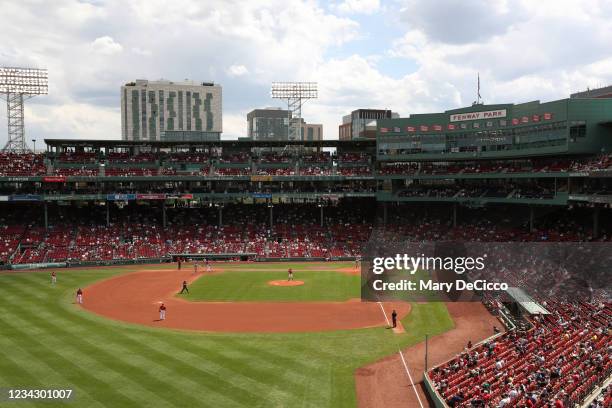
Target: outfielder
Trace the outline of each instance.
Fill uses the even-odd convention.
[[[52,285],[55,285],[57,281],[57,275],[55,271],[52,271],[51,274],[51,281]]]

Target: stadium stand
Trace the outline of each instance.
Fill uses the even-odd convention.
[[[612,373],[612,340],[608,333],[612,323],[612,304],[568,303],[550,301],[542,303],[551,314],[531,317],[530,321],[532,327],[527,330],[513,330],[466,350],[450,361],[432,369],[427,374],[433,381],[437,391],[450,407],[542,407],[553,406],[571,407],[581,402],[592,389]]]

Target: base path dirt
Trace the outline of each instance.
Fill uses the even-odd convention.
[[[402,350],[404,358],[415,384],[413,385],[408,378],[404,365],[398,352],[374,363],[356,370],[355,375],[358,404],[360,408],[396,408],[403,407],[420,408],[419,400],[416,395],[415,390],[419,395],[423,407],[433,406],[429,400],[423,384],[423,374],[425,367],[425,344],[422,342],[412,347]],[[452,358],[466,347],[467,342],[471,340],[474,344],[493,335],[493,326],[501,327],[499,321],[487,311],[481,303],[475,302],[464,302],[460,303],[446,303],[448,310],[455,323],[455,328],[447,332],[429,339],[428,346],[428,364],[430,368]]]
[[[292,332],[325,331],[374,327],[388,325],[378,303],[354,302],[350,301],[344,302],[189,302],[174,296],[180,291],[183,280],[190,282],[199,277],[190,271],[161,270],[129,273],[98,282],[84,289],[84,308],[107,318],[156,327],[221,332]],[[410,313],[410,303],[384,303],[384,309],[389,316],[392,309],[396,309],[399,319]],[[158,321],[158,308],[161,301],[167,306],[166,320]]]

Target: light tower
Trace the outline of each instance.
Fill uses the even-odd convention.
[[[301,108],[306,99],[314,99],[318,97],[317,82],[272,82],[271,97],[277,99],[283,99],[287,100],[289,114],[288,121],[288,140],[301,140]]]
[[[26,152],[30,151],[26,144],[25,138],[24,117],[24,101],[37,95],[48,94],[48,75],[46,69],[23,68],[13,67],[0,67],[0,94],[7,102],[8,137],[7,142],[2,151],[17,152]]]

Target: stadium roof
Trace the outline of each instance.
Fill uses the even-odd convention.
[[[276,141],[234,140],[194,141],[144,141],[122,140],[112,139],[108,140],[88,139],[44,139],[46,146],[57,147],[67,146],[74,147],[108,147],[117,148],[124,147],[147,146],[163,148],[182,146],[201,146],[224,147],[274,147],[299,146],[319,148],[328,147],[361,148],[374,147],[377,141],[373,139],[351,140],[324,140],[302,141]]]
[[[529,295],[523,290],[519,288],[515,287],[509,287],[506,291],[509,296],[516,302],[528,313],[532,315],[546,315],[551,313],[538,303]]]

